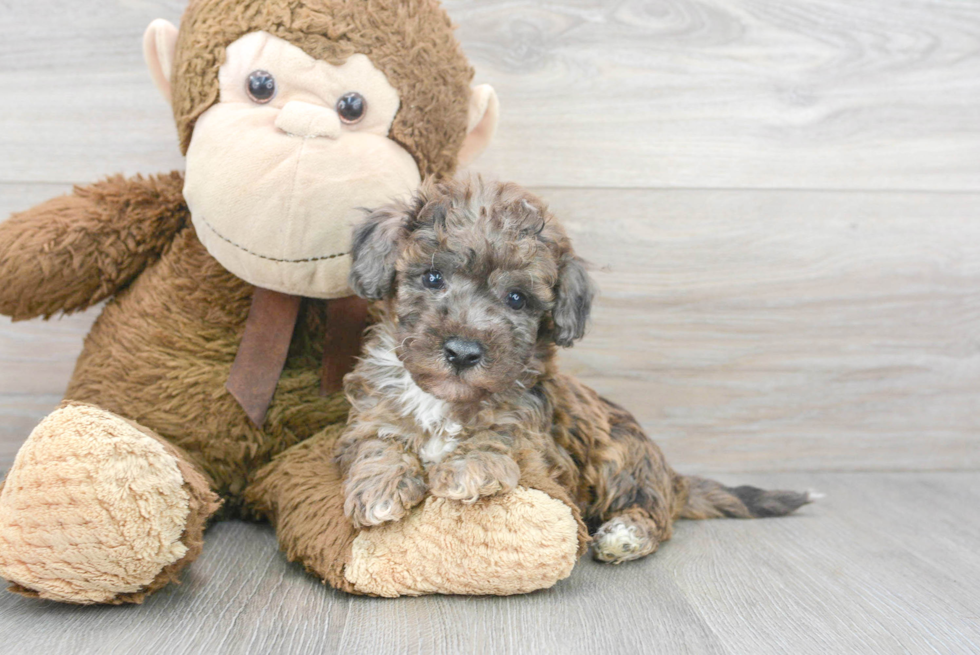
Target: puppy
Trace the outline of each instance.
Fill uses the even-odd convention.
[[[376,210],[354,232],[350,284],[357,294],[381,302],[379,322],[370,330],[361,360],[344,383],[352,407],[348,429],[338,442],[336,457],[345,478],[345,512],[359,528],[399,520],[427,494],[468,503],[516,488],[524,472],[544,473],[568,490],[594,533],[593,554],[600,561],[618,563],[648,555],[670,536],[675,518],[754,517],[785,515],[811,500],[809,494],[742,487],[728,488],[716,482],[676,474],[630,413],[558,370],[555,349],[570,346],[584,335],[595,287],[561,226],[538,198],[517,186],[469,180],[426,184],[411,201]]]

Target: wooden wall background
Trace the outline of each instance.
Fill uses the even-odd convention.
[[[535,188],[568,224],[582,254],[592,261],[603,293],[589,337],[565,356],[566,366],[633,410],[680,469],[707,471],[978,469],[980,460],[980,4],[955,0],[646,0],[451,0],[446,3],[481,82],[494,84],[503,104],[499,139],[475,168]],[[0,0],[0,217],[111,173],[159,172],[182,166],[168,109],[156,93],[142,64],[139,38],[151,18],[179,19],[184,0]],[[12,324],[0,318],[0,470],[8,467],[21,440],[60,399],[94,311],[60,320]]]

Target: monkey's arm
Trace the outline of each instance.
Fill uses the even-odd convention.
[[[0,314],[19,320],[81,310],[111,296],[131,281],[148,265],[158,258],[177,232],[187,223],[188,215],[182,193],[183,174],[174,172],[146,178],[115,176],[92,185],[75,187],[74,193],[55,198],[0,223]]]

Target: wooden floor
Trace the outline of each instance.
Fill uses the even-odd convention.
[[[725,476],[764,485],[813,485],[828,494],[826,500],[794,517],[777,520],[682,522],[674,538],[648,559],[616,567],[583,560],[570,578],[550,590],[512,598],[435,597],[382,600],[347,596],[319,584],[276,552],[275,536],[269,526],[234,522],[218,524],[209,531],[207,550],[185,576],[184,584],[153,595],[143,606],[81,608],[0,595],[0,637],[11,653],[167,653],[171,655],[229,653],[417,653],[421,654],[634,653],[695,654],[980,653],[980,521],[980,473],[957,473],[808,473]]]
[[[478,81],[495,85],[503,108],[499,137],[474,170],[533,187],[567,225],[581,253],[593,263],[602,292],[588,339],[564,355],[563,366],[635,412],[678,469],[740,483],[821,490],[828,498],[782,520],[685,523],[655,557],[611,568],[583,560],[571,577],[552,590],[515,598],[364,599],[338,595],[283,560],[269,526],[231,522],[211,527],[204,556],[189,569],[182,586],[162,591],[139,607],[77,608],[0,595],[0,652],[21,653],[655,653],[980,653],[980,47],[980,5],[956,0],[658,0],[447,0]],[[178,20],[186,0],[0,0],[0,218],[110,173],[153,173],[182,167],[172,121],[142,65],[139,38],[152,18]],[[0,472],[8,467],[31,428],[59,402],[95,310],[49,322],[0,323]]]

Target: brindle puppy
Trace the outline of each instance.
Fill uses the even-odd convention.
[[[646,555],[671,536],[674,518],[753,517],[784,515],[812,500],[810,494],[741,487],[730,489],[712,481],[677,475],[666,463],[661,452],[628,412],[557,370],[556,346],[570,346],[583,336],[595,289],[564,231],[539,199],[517,186],[469,181],[426,185],[411,202],[379,209],[355,230],[351,287],[367,299],[384,300],[380,322],[372,328],[362,360],[345,382],[352,409],[348,430],[338,444],[337,458],[345,476],[346,512],[358,527],[399,520],[428,494],[467,502],[515,488],[524,470],[542,471],[571,491],[594,532],[594,556],[614,564]]]

